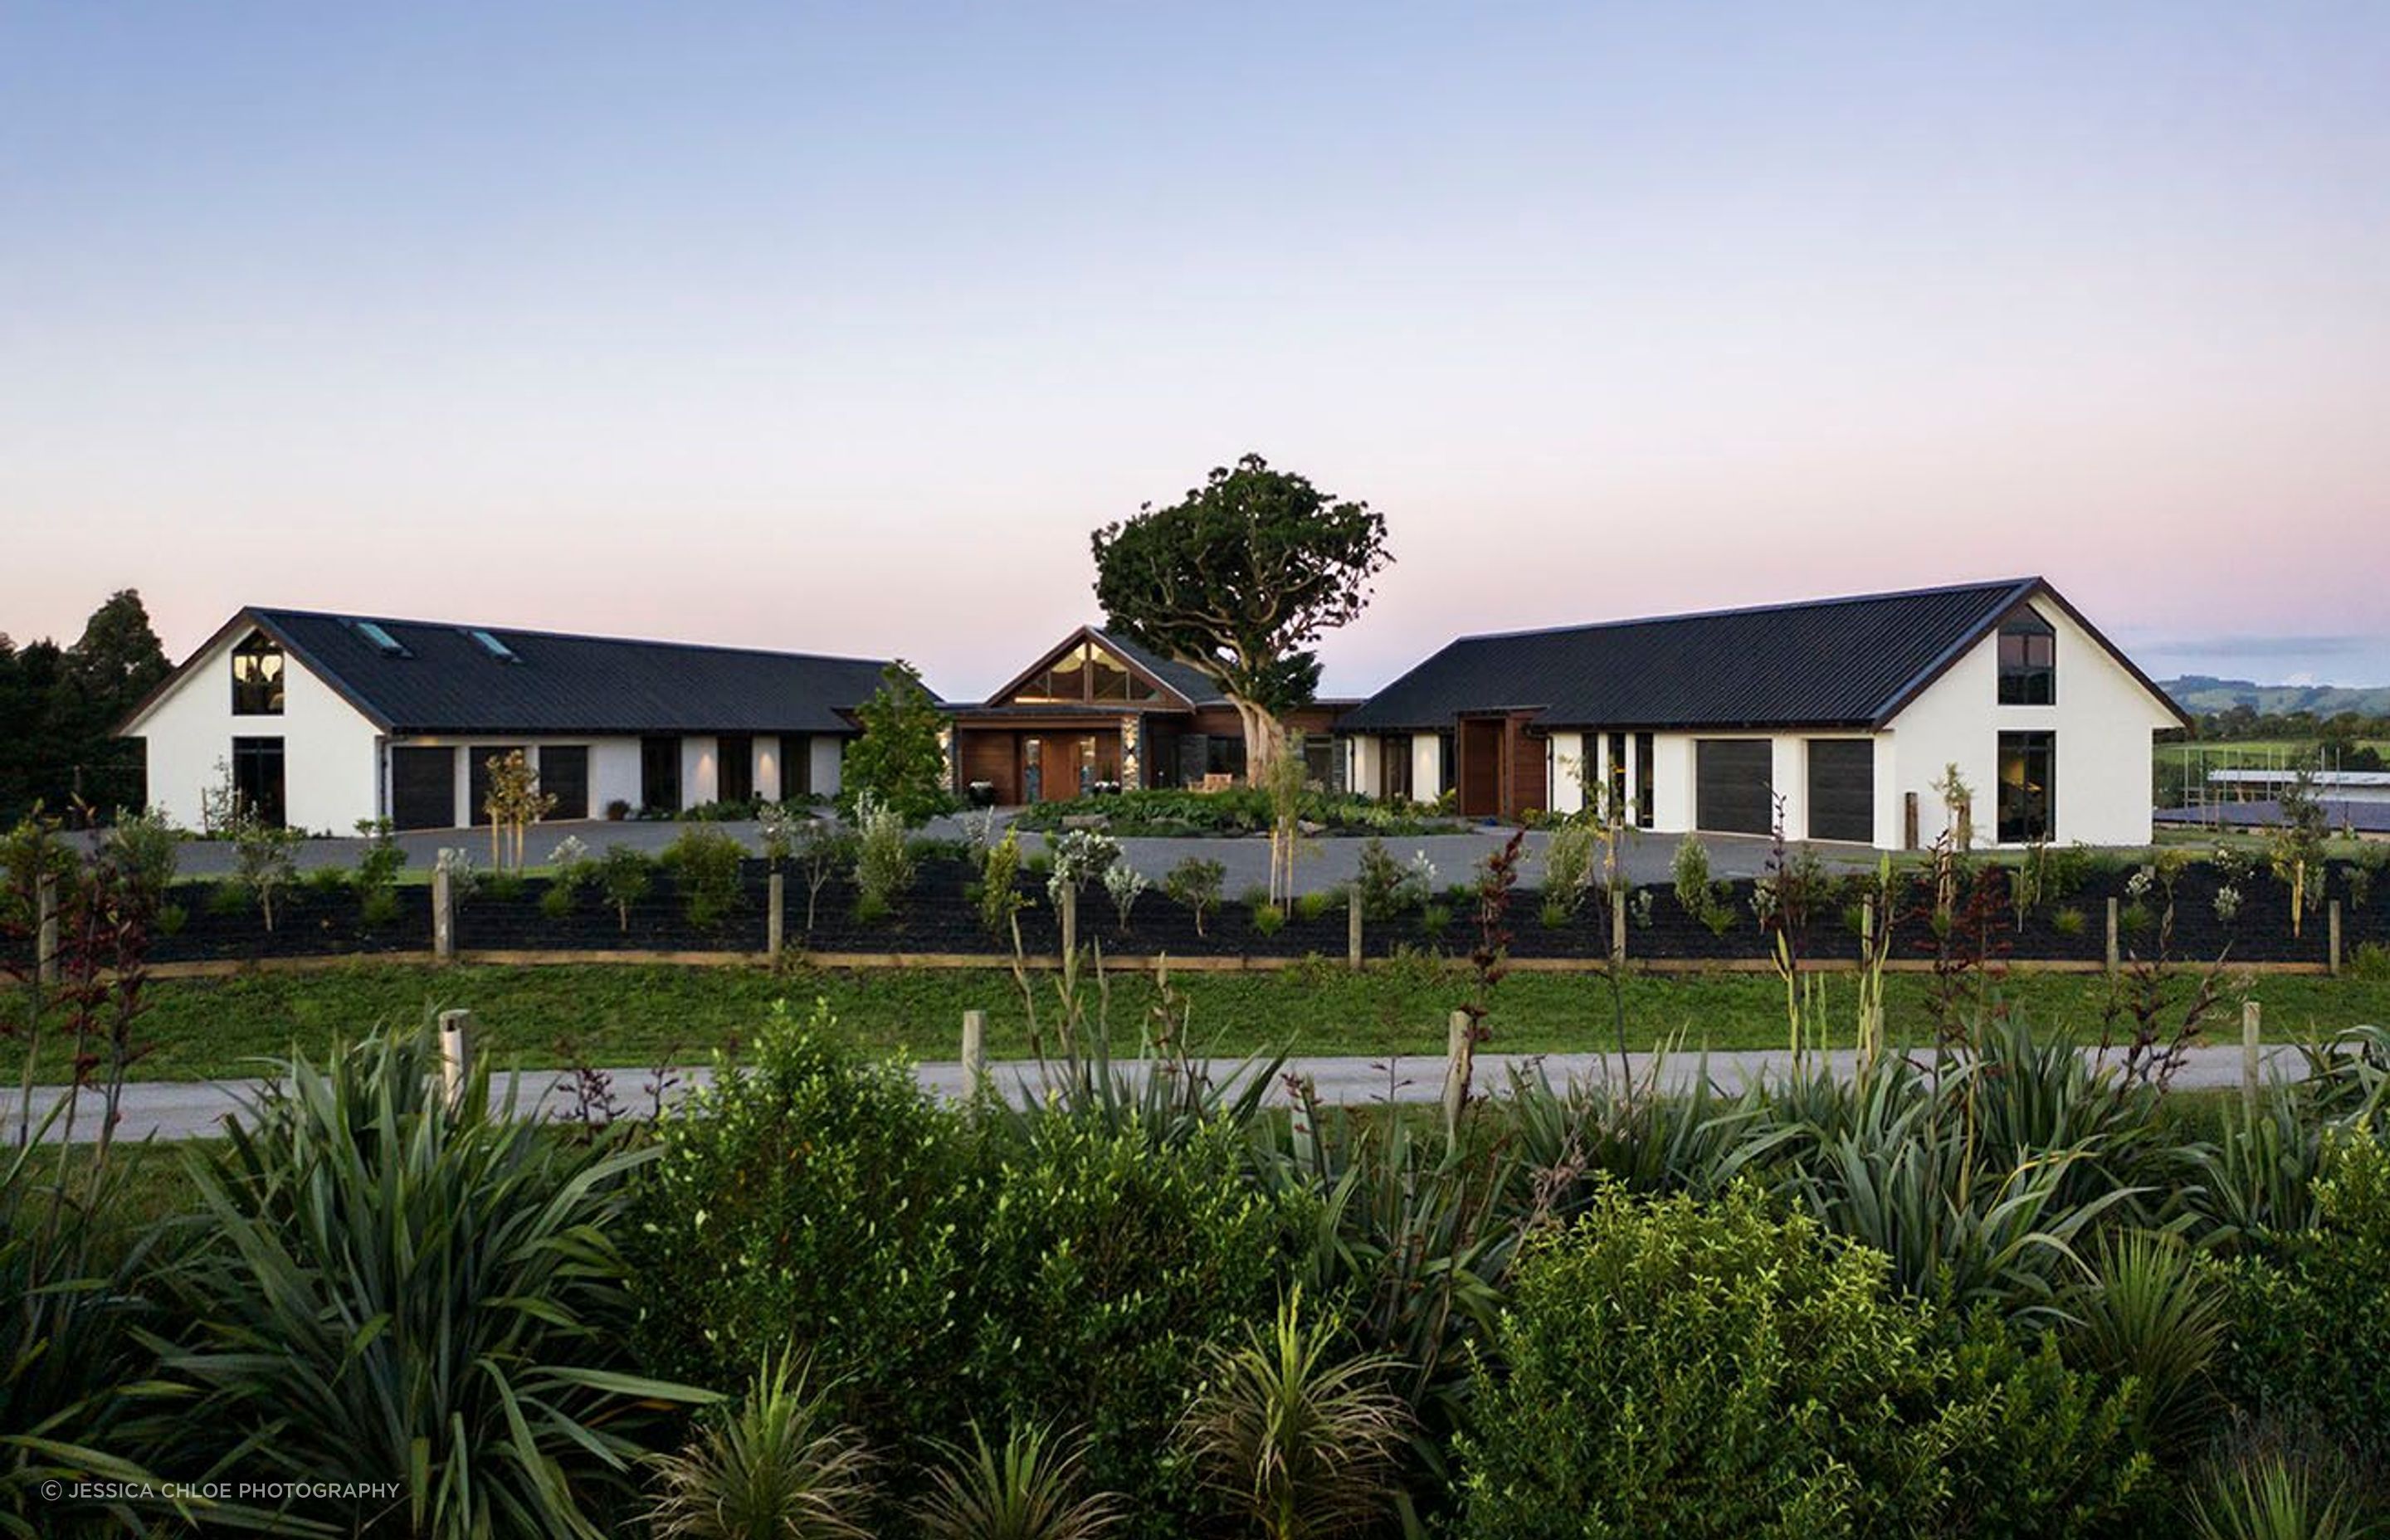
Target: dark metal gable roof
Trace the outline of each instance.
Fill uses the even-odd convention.
[[[1381,690],[1339,724],[1343,732],[1441,728],[1460,713],[1497,709],[1538,711],[1541,726],[1672,727],[1879,726],[2017,606],[2048,588],[2037,577],[1465,638],[1450,644]]]
[[[396,733],[574,733],[848,732],[854,725],[843,715],[878,689],[885,661],[374,617],[351,617],[304,610],[251,608],[246,614],[386,730]],[[379,626],[405,648],[408,656],[392,657],[355,629],[360,621]],[[468,634],[486,630],[520,661],[495,659]]]

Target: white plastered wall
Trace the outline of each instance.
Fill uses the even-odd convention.
[[[250,634],[238,628],[212,648],[133,724],[129,732],[146,740],[148,801],[186,828],[199,827],[201,793],[225,778],[217,762],[230,763],[233,738],[280,738],[284,744],[286,818],[292,828],[351,834],[356,821],[377,815],[379,728],[296,658],[285,658],[284,711],[279,716],[234,716],[231,708],[231,650]]]
[[[2103,845],[2145,845],[2152,837],[2152,734],[2178,723],[2166,708],[2101,645],[2053,603],[2033,608],[2056,631],[2054,705],[2019,706],[1998,704],[1997,635],[1986,635],[1890,723],[1892,774],[1884,775],[1879,755],[1879,825],[1887,844],[1899,843],[1905,794],[1919,796],[1921,842],[1931,843],[1948,820],[1934,784],[1953,763],[1973,794],[1973,822],[1978,844],[1996,842],[1998,739],[2002,731],[2048,730],[2055,734],[2053,820],[2056,841]]]

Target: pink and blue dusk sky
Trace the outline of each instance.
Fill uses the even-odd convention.
[[[1087,533],[1250,449],[1387,513],[1397,558],[1367,617],[1326,644],[1328,689],[1366,691],[1456,633],[2043,571],[2153,671],[2369,684],[2390,680],[2390,5],[2358,3],[1649,6],[433,4],[314,6],[20,0],[0,14],[0,630],[69,637],[110,589],[138,585],[177,656],[245,601],[916,659],[950,696],[986,690],[1092,610]]]

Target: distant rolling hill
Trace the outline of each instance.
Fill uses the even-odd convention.
[[[2306,710],[2322,719],[2350,710],[2371,717],[2390,714],[2390,686],[2370,687],[2267,685],[2200,675],[2186,675],[2161,682],[2160,687],[2187,711],[2198,715],[2218,713],[2244,704],[2261,713],[2281,714]]]

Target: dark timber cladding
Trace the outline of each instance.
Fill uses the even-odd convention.
[[[1767,834],[1773,827],[1772,744],[1767,739],[1704,738],[1696,740],[1696,828],[1703,831]]]
[[[1819,739],[1807,741],[1807,834],[1810,839],[1871,842],[1874,837],[1874,744],[1869,739]]]

